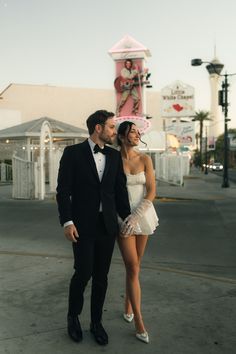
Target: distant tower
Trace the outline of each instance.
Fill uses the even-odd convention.
[[[209,125],[209,130],[208,134],[209,138],[216,138],[221,134],[223,133],[223,123],[222,116],[220,108],[218,104],[218,98],[219,84],[220,78],[219,74],[220,74],[224,66],[215,56],[211,63],[214,64],[214,69],[212,65],[208,64],[206,68],[209,74],[210,85],[211,89],[211,118],[212,120]]]

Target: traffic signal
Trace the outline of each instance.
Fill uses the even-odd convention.
[[[223,90],[219,90],[218,93],[218,104],[223,107],[225,106],[225,92]]]

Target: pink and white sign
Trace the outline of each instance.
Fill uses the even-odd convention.
[[[172,118],[177,117],[187,117],[195,115],[194,100],[194,88],[191,86],[183,83],[178,80],[171,85],[164,87],[161,91],[161,111],[162,117],[168,117]]]
[[[194,145],[195,143],[195,126],[194,122],[166,122],[166,124],[165,131],[170,134],[174,135],[178,140],[178,141],[181,146],[190,145]]]
[[[122,122],[126,121],[130,121],[134,123],[138,128],[140,133],[143,134],[147,132],[151,126],[151,125],[150,121],[143,117],[138,116],[126,115],[128,116],[116,117],[115,116],[115,121],[118,127]]]
[[[115,92],[116,90],[117,107],[116,114],[120,116],[132,115],[133,114],[142,115],[143,111],[143,102],[142,98],[143,88],[143,69],[142,67],[143,63],[141,59],[135,59],[137,60],[129,59],[124,59],[126,60],[116,61],[116,77],[114,82]]]

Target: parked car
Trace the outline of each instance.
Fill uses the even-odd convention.
[[[213,171],[222,171],[223,169],[223,165],[219,162],[215,162],[210,165],[210,169]]]

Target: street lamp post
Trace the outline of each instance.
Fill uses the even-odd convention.
[[[208,146],[207,141],[207,126],[205,129],[206,132],[205,137],[205,169],[204,173],[207,174],[208,174],[208,157],[207,150]]]
[[[230,121],[228,118],[228,76],[226,73],[224,76],[224,82],[222,82],[222,90],[223,96],[219,103],[220,103],[222,104],[222,108],[224,112],[224,163],[223,178],[222,187],[225,188],[229,187],[228,172],[228,125],[228,121]]]
[[[228,119],[228,85],[229,87],[228,80],[228,76],[231,76],[236,75],[236,73],[230,74],[225,73],[224,75],[220,74],[222,67],[221,65],[220,71],[216,64],[215,66],[213,63],[207,61],[203,61],[200,59],[192,59],[191,61],[191,65],[194,66],[199,66],[205,63],[209,64],[217,75],[224,77],[224,81],[222,83],[222,89],[219,93],[219,103],[222,107],[222,109],[224,113],[224,164],[223,177],[222,188],[229,188],[228,169],[228,121],[230,121],[230,119]]]

